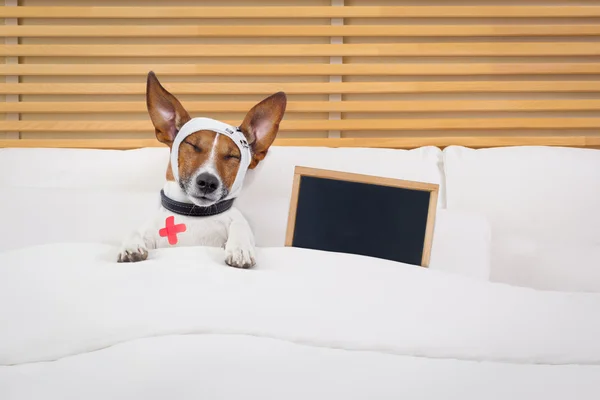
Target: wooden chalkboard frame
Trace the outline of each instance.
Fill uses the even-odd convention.
[[[292,191],[288,216],[288,220],[286,233],[285,246],[291,247],[293,243],[301,178],[304,176],[368,184],[387,186],[422,191],[430,192],[428,213],[421,262],[421,267],[428,267],[430,259],[433,236],[439,191],[439,185],[436,184],[367,175],[299,166],[295,167]]]

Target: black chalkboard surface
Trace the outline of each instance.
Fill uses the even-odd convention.
[[[428,267],[431,249],[436,208],[439,186],[432,184],[302,167],[296,167],[294,179],[286,239],[286,246],[363,255]]]

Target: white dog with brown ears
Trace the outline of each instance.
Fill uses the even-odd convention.
[[[154,73],[149,72],[146,92],[148,112],[154,126],[157,139],[170,147],[170,160],[166,174],[166,182],[161,193],[161,206],[155,215],[124,241],[118,256],[118,262],[135,262],[147,259],[148,250],[173,246],[216,246],[225,248],[225,261],[228,265],[241,268],[248,268],[255,265],[254,235],[242,213],[232,206],[241,189],[246,171],[254,168],[266,155],[276,136],[286,108],[286,95],[282,92],[274,94],[254,106],[248,113],[240,126],[236,127],[208,118],[191,118],[179,101],[161,86]]]

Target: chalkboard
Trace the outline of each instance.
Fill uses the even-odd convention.
[[[296,167],[294,177],[286,239],[286,246],[362,255],[374,257],[427,267],[430,257],[436,208],[439,186],[433,184],[302,167]]]

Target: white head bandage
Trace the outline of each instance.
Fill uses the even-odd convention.
[[[235,198],[241,190],[245,176],[251,161],[251,154],[249,146],[243,133],[237,128],[217,120],[206,118],[193,118],[182,126],[174,140],[171,151],[171,166],[174,179],[179,183],[178,161],[179,149],[182,142],[189,136],[197,131],[206,130],[214,131],[218,134],[224,135],[230,138],[240,150],[240,163],[235,180],[226,198],[226,199]]]

